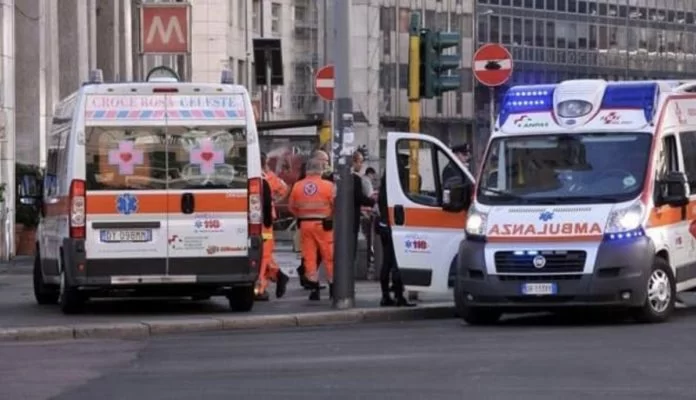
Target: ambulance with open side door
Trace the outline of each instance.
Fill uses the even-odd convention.
[[[40,304],[59,304],[65,313],[78,312],[89,298],[119,295],[134,296],[190,296],[196,299],[206,299],[214,295],[226,295],[233,310],[246,311],[252,309],[261,253],[261,170],[259,142],[250,98],[245,87],[232,84],[230,71],[224,71],[221,84],[208,84],[181,82],[102,83],[101,71],[94,71],[89,82],[77,92],[60,102],[55,111],[49,136],[47,164],[41,194],[32,194],[29,183],[20,186],[20,197],[25,204],[36,204],[41,212],[33,280],[36,300]]]
[[[427,285],[454,262],[456,266],[454,297],[458,312],[467,323],[495,323],[503,312],[555,309],[566,306],[599,306],[627,308],[641,322],[663,322],[672,314],[678,292],[696,288],[696,94],[696,83],[666,81],[608,82],[601,80],[574,80],[552,85],[513,86],[505,95],[471,199],[468,187],[453,187],[433,196],[429,206],[418,195],[399,192],[399,184],[389,183],[389,199],[397,258],[411,284]],[[436,151],[447,154],[443,145],[423,135],[396,134],[389,137],[391,155],[400,141],[414,139],[436,147]],[[466,225],[454,234],[452,211],[468,207]],[[412,235],[427,243],[413,251]],[[396,177],[397,165],[391,158],[389,173]],[[453,241],[458,240],[458,251],[452,251]]]

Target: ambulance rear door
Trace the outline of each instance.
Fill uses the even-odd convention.
[[[473,177],[446,145],[435,138],[426,135],[413,133],[389,132],[387,142],[386,169],[387,177],[386,181],[390,223],[396,258],[406,290],[426,292],[447,292],[452,285],[455,261],[459,245],[464,236],[468,198],[465,205],[456,210],[449,210],[444,201],[449,194],[444,188],[455,178],[470,191],[473,186]],[[414,187],[410,187],[409,171],[413,172]]]
[[[167,132],[166,136],[168,232],[168,253],[169,259],[167,273],[171,279],[180,282],[212,283],[227,282],[249,274],[249,264],[247,246],[248,233],[247,206],[247,122],[245,108],[246,97],[243,93],[221,92],[211,87],[188,93],[182,92],[167,94]]]
[[[164,95],[131,93],[126,86],[109,93],[105,90],[88,88],[99,92],[86,94],[84,143],[85,149],[83,162],[85,181],[72,180],[73,191],[86,190],[86,252],[89,258],[86,273],[95,282],[103,279],[105,284],[130,284],[152,280],[158,282],[167,271],[167,221],[165,163],[162,151],[162,140],[165,136],[164,106],[165,100]]]

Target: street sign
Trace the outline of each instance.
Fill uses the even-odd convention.
[[[326,65],[318,70],[315,76],[315,91],[319,97],[326,101],[334,101],[334,89],[335,85],[334,66],[332,65]]]
[[[485,86],[494,87],[502,85],[508,81],[512,74],[513,68],[513,60],[509,51],[502,45],[495,43],[489,43],[480,47],[473,56],[473,71],[474,75],[479,82]]]
[[[186,3],[142,3],[140,13],[140,46],[143,54],[186,54],[190,53],[190,5]]]

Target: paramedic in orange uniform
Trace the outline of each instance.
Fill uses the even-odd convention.
[[[305,274],[311,291],[309,300],[320,300],[320,291],[317,254],[318,249],[325,266],[330,288],[330,295],[333,295],[333,212],[335,192],[333,183],[321,178],[324,166],[320,161],[313,159],[308,161],[306,171],[306,177],[294,184],[289,199],[289,210],[297,217],[302,242],[301,251],[305,267]]]
[[[262,233],[263,243],[263,249],[262,260],[259,273],[258,283],[256,289],[256,301],[267,301],[269,297],[266,291],[269,280],[276,282],[276,297],[281,298],[285,293],[289,279],[287,275],[280,270],[273,256],[275,242],[274,235],[273,223],[277,217],[276,212],[275,204],[285,198],[288,193],[288,188],[285,182],[281,179],[268,167],[266,153],[261,153],[261,161],[263,170],[264,186],[263,200],[264,204],[263,213],[264,217]]]

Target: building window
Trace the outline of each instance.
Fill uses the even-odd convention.
[[[274,34],[280,35],[282,27],[281,28],[282,5],[277,3],[272,3],[271,8],[271,32]]]
[[[261,5],[260,0],[253,0],[252,7],[252,28],[254,32],[260,32],[261,21],[260,20],[260,7]]]
[[[456,108],[455,112],[456,114],[460,114],[462,113],[463,105],[463,93],[460,88],[460,90],[456,92],[455,103],[455,108]]]
[[[380,28],[382,32],[391,32],[395,31],[395,8],[391,7],[381,7],[380,10]]]
[[[438,114],[442,114],[443,112],[443,98],[441,97],[437,97],[436,100],[436,113]]]
[[[304,6],[295,5],[294,10],[294,14],[295,22],[298,23],[304,23],[308,22],[307,13],[307,8]]]
[[[462,37],[467,38],[471,38],[473,34],[473,20],[472,15],[468,14],[462,14],[461,17],[462,23],[461,27],[462,31]]]

